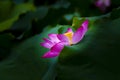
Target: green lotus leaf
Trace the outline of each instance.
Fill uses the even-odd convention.
[[[120,33],[120,26],[119,21],[120,23],[120,17],[119,19],[111,20],[104,21],[104,19],[102,22],[98,22],[98,21],[94,23],[94,27],[90,27],[88,31],[82,41],[80,42],[76,45],[71,46],[67,47],[65,47],[60,55],[58,64],[57,69],[58,76],[58,80],[115,80],[113,79],[118,80],[120,79],[119,75],[120,73],[120,64],[119,66],[120,57],[119,59],[120,53],[119,47],[120,49],[120,37],[119,39]]]
[[[0,76],[0,80],[55,80],[56,76],[56,70],[55,70],[56,68],[57,58],[48,59],[44,59],[40,57],[44,54],[44,53],[48,51],[48,50],[41,46],[40,47],[40,42],[43,42],[42,38],[47,38],[48,34],[51,33],[58,33],[58,29],[62,28],[60,27],[66,27],[64,26],[57,25],[57,26],[53,28],[53,27],[50,26],[45,28],[41,34],[39,35],[34,36],[31,38],[22,42],[21,44],[14,45],[14,46],[9,56],[0,63],[0,74],[3,74],[1,75]]]

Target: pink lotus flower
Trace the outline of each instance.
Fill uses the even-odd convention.
[[[110,0],[97,0],[95,3],[95,4],[100,10],[105,11],[108,6],[109,8],[110,4]]]
[[[88,25],[89,21],[87,20],[85,20],[79,28],[74,32],[73,32],[71,28],[68,28],[66,32],[63,34],[48,34],[49,38],[50,39],[44,38],[43,40],[45,41],[41,43],[40,42],[41,46],[42,46],[46,48],[51,49],[43,55],[42,58],[50,58],[58,56],[64,47],[65,46],[72,46],[70,45],[75,44],[81,41],[88,29]]]

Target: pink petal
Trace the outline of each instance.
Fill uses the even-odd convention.
[[[103,0],[97,0],[95,3],[95,4],[97,7],[101,7],[104,3]]]
[[[44,40],[45,42],[40,43],[40,45],[46,48],[50,48],[49,49],[54,45],[49,39],[44,38]]]
[[[59,40],[65,44],[65,45],[69,45],[69,41],[67,37],[66,36],[62,34],[58,34],[57,36]]]
[[[72,29],[70,28],[68,28],[66,32],[67,33],[68,32],[72,32],[73,33]]]
[[[64,47],[64,44],[60,42],[60,43],[55,44],[50,50],[51,51],[49,51],[42,56],[42,58],[52,58],[58,56]]]
[[[105,0],[104,3],[107,7],[109,7],[111,2],[109,1],[111,0]]]
[[[77,29],[77,30],[73,35],[72,43],[75,44],[79,42],[83,37],[84,33],[84,30],[82,26],[81,27]]]
[[[98,7],[101,11],[105,11],[106,7],[108,7],[110,5],[110,1],[108,0],[97,0],[95,3],[96,7]]]
[[[89,20],[85,20],[82,24],[83,27],[85,32],[88,30],[88,26]]]
[[[49,37],[53,43],[57,43],[60,42],[60,41],[57,36],[57,34],[48,34]]]
[[[81,42],[81,40],[84,36],[86,32],[88,29],[88,22],[90,21],[86,20],[85,20],[82,25],[83,26],[79,27],[73,35],[72,43],[75,44],[79,42],[80,40]]]

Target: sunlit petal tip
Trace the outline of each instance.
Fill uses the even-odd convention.
[[[51,40],[51,41],[56,43],[60,42],[60,41],[57,36],[57,34],[48,34],[48,35]]]
[[[43,38],[44,42],[40,43],[40,45],[46,48],[50,48],[55,44],[53,43],[49,40],[50,39],[45,38]]]
[[[83,27],[88,27],[89,21],[87,18],[82,24]]]
[[[50,39],[56,38],[57,34],[48,34],[48,35]]]
[[[85,20],[82,24],[83,25],[79,27],[73,35],[73,39],[72,40],[73,44],[75,44],[82,40],[82,39],[87,31],[88,30],[88,26],[89,20]]]
[[[46,48],[49,48],[50,49],[53,45],[49,43],[43,42],[44,43],[40,43],[40,45]]]
[[[78,30],[73,34],[72,43],[75,44],[79,42],[83,37],[83,32],[82,28],[78,28],[80,29],[76,29]]]

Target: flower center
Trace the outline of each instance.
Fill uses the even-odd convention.
[[[66,32],[64,35],[68,38],[70,46],[72,43],[73,32]]]

